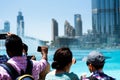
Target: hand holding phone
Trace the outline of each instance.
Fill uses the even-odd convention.
[[[41,52],[42,56],[43,59],[47,60],[48,48],[47,46],[38,46],[37,51],[40,52]]]
[[[38,46],[37,51],[40,52],[41,52],[41,46]]]
[[[3,33],[1,34],[0,35],[0,39],[6,39],[7,33]]]

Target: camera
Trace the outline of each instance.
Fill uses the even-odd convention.
[[[41,46],[38,46],[37,51],[40,52],[41,52]]]
[[[7,33],[3,33],[1,34],[0,32],[0,39],[6,39]]]

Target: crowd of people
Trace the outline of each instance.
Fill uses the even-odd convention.
[[[9,63],[12,67],[16,69],[16,70],[21,76],[22,72],[25,72],[26,70],[28,61],[27,59],[31,60],[33,64],[32,71],[32,76],[34,80],[115,80],[115,78],[113,78],[110,76],[109,76],[103,72],[103,68],[105,63],[105,58],[102,53],[101,53],[97,51],[93,51],[88,54],[86,61],[86,65],[87,65],[89,70],[92,74],[88,77],[85,75],[79,75],[79,76],[75,73],[74,72],[70,72],[71,66],[72,65],[76,63],[76,61],[74,57],[73,59],[73,55],[70,49],[66,47],[62,47],[56,50],[53,56],[53,61],[51,65],[49,64],[48,57],[48,47],[44,46],[41,46],[41,52],[40,52],[42,56],[40,60],[38,61],[34,55],[30,57],[29,58],[28,50],[28,46],[24,43],[20,37],[14,34],[8,33],[8,34],[5,41],[5,45],[7,54],[9,57],[9,59],[7,59],[3,62],[0,63],[1,64],[5,63]],[[0,80],[13,80],[9,73],[6,70],[6,69],[1,66],[0,67]],[[50,66],[53,69],[51,70],[50,71]],[[3,60],[2,58],[1,60]]]

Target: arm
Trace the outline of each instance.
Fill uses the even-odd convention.
[[[46,75],[49,71],[50,73],[50,64],[48,62],[47,65],[45,69],[39,74],[39,80],[45,80]]]
[[[49,47],[43,46],[41,48],[42,59],[43,59],[47,60],[48,48]]]
[[[32,73],[35,79],[36,80],[40,79],[39,78],[39,74],[46,69],[47,65],[48,65],[47,60],[48,48],[45,46],[41,46],[41,51],[40,51],[42,56],[42,60],[41,58],[40,61],[31,60],[33,61],[33,73]]]
[[[49,65],[48,61],[46,67],[43,68],[46,68],[42,70],[44,71],[40,72],[39,76],[39,80],[45,80],[46,73],[47,74],[50,70],[50,63]],[[42,46],[41,49],[42,59],[45,59],[47,61],[47,60],[48,48],[44,46]]]

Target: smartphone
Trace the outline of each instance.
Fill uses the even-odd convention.
[[[0,32],[0,39],[6,39],[7,33],[3,33],[1,34]]]
[[[41,46],[38,46],[37,51],[40,52],[41,52]]]

